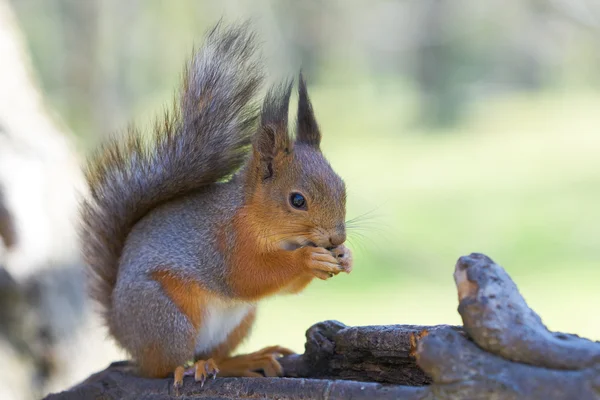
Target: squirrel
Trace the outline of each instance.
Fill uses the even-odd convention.
[[[352,269],[352,254],[345,244],[346,183],[334,171],[320,150],[321,135],[301,72],[299,76],[297,120],[295,138],[288,131],[288,113],[292,84],[289,80],[270,87],[261,105],[257,100],[264,76],[256,51],[256,36],[246,23],[225,27],[220,22],[208,32],[203,43],[185,67],[178,104],[157,123],[148,141],[132,127],[123,141],[113,137],[91,156],[85,169],[91,195],[81,203],[83,257],[89,268],[91,296],[100,303],[109,332],[128,353],[142,376],[162,378],[174,375],[174,386],[181,387],[184,375],[194,375],[197,382],[218,376],[282,376],[278,357],[294,353],[282,346],[271,346],[250,354],[234,356],[230,355],[251,330],[259,300],[272,295],[301,292],[315,277],[324,280]]]

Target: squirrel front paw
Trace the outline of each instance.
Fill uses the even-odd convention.
[[[302,261],[311,274],[320,279],[325,280],[330,278],[345,270],[341,265],[339,260],[333,255],[331,251],[321,247],[304,247],[297,250],[301,253]]]
[[[331,252],[338,262],[341,267],[343,268],[344,272],[349,273],[352,271],[353,261],[352,254],[351,250],[342,244],[338,246],[331,250]]]

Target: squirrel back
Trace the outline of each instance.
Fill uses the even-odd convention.
[[[127,236],[135,224],[150,211],[164,203],[224,179],[240,168],[246,158],[252,139],[259,109],[255,97],[262,81],[262,72],[255,58],[255,38],[246,25],[224,29],[218,24],[207,36],[205,42],[189,63],[185,71],[178,105],[157,124],[152,137],[146,142],[136,130],[130,130],[125,140],[112,139],[89,161],[86,177],[91,190],[90,197],[83,202],[81,232],[85,261],[89,267],[91,296],[107,311],[111,303],[111,296],[117,280],[118,264]]]

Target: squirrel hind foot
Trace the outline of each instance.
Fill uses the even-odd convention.
[[[174,374],[174,381],[173,385],[175,389],[180,389],[183,385],[183,378],[185,374],[185,369],[183,366],[179,366],[175,369]]]
[[[283,376],[284,371],[278,360],[279,357],[294,354],[293,351],[281,346],[271,346],[252,353],[227,358],[219,362],[221,369],[221,376],[236,377],[279,377]],[[263,371],[263,374],[256,371]]]
[[[177,390],[183,386],[183,380],[184,376],[191,376],[193,375],[196,382],[200,382],[202,387],[209,378],[215,379],[220,370],[219,369],[216,362],[211,358],[207,360],[199,360],[194,363],[193,366],[187,369],[181,365],[177,367],[174,372],[174,381],[173,385]]]
[[[207,360],[202,360],[196,361],[191,369],[194,375],[196,382],[200,382],[202,388],[207,379],[211,378],[214,380],[220,371],[215,361],[211,358]]]

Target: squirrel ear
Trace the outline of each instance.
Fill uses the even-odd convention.
[[[292,143],[288,131],[288,121],[289,103],[291,92],[293,82],[289,81],[280,85],[272,87],[267,94],[263,103],[260,126],[257,135],[255,145],[255,150],[260,156],[261,162],[266,168],[266,177],[272,176],[272,162],[276,155],[282,152],[288,153],[291,151]]]
[[[299,94],[297,120],[297,141],[314,147],[319,148],[321,139],[321,134],[315,118],[312,106],[308,94],[305,81],[301,71],[299,77]]]

